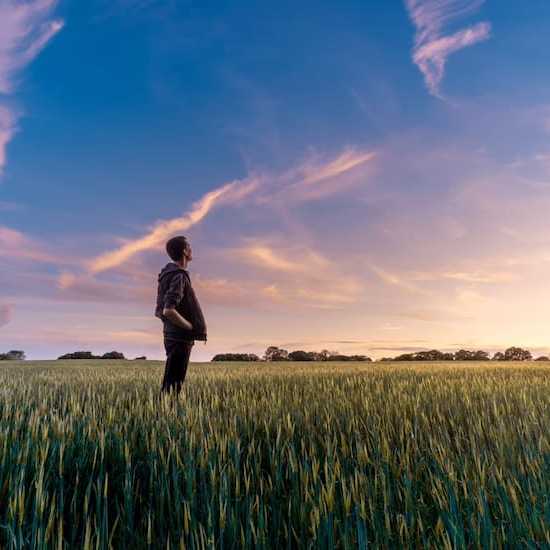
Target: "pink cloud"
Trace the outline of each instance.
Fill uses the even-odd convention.
[[[57,0],[32,0],[28,1],[12,0],[5,0],[0,5],[0,95],[6,96],[13,93],[16,87],[18,74],[35,58],[51,39],[63,26],[63,20],[49,20],[50,15],[57,3]],[[6,148],[16,131],[16,124],[19,114],[6,106],[0,104],[0,176],[6,161]]]
[[[142,285],[138,285],[125,281],[110,282],[97,280],[92,275],[86,274],[81,274],[77,275],[69,272],[62,272],[57,279],[57,290],[55,297],[63,300],[89,302],[125,303],[140,304],[150,304],[153,308],[155,297],[156,289],[153,284],[148,286]],[[155,278],[151,276],[151,283],[155,282]]]
[[[5,226],[0,226],[0,253],[3,257],[8,258],[24,260],[28,260],[47,263],[57,263],[61,260],[45,251],[41,245],[21,232]]]
[[[56,33],[60,31],[63,26],[63,21],[48,19],[58,0],[32,0],[23,2],[18,0],[6,0],[0,6],[0,93],[7,94],[14,92],[16,74],[34,59]]]
[[[443,37],[428,43],[417,49],[414,54],[414,61],[424,75],[426,83],[432,95],[439,96],[439,87],[444,75],[444,71],[447,58],[452,53],[481,41],[488,39],[490,35],[490,25],[487,23],[480,23],[472,27],[460,31],[450,36]]]
[[[277,247],[261,240],[255,239],[239,248],[232,249],[230,252],[252,264],[266,269],[290,273],[303,272],[307,272],[313,269],[325,268],[329,266],[330,262],[319,254],[306,247],[295,246],[283,248],[279,246]]]
[[[273,204],[282,202],[286,205],[320,199],[348,190],[359,182],[365,182],[366,170],[378,156],[376,152],[347,147],[341,152],[334,156],[312,155],[283,173],[270,176],[268,185],[263,186],[255,201],[259,204]]]
[[[443,78],[447,59],[452,53],[490,38],[491,26],[488,22],[479,23],[473,26],[458,31],[452,35],[442,36],[443,28],[451,22],[476,12],[483,4],[485,0],[404,0],[409,14],[416,28],[415,46],[413,52],[413,60],[423,74],[427,86],[431,94],[441,98],[440,85]]]
[[[297,201],[314,199],[340,191],[351,183],[340,178],[349,174],[359,167],[374,159],[375,153],[348,148],[335,157],[327,160],[309,160],[283,174],[273,175],[252,175],[245,179],[230,182],[207,193],[202,197],[182,216],[157,222],[147,233],[135,239],[121,239],[124,243],[117,248],[99,255],[87,263],[89,273],[97,273],[120,266],[137,254],[149,250],[161,248],[166,240],[178,232],[186,231],[203,220],[214,208],[222,205],[239,204],[250,196],[254,196],[258,203],[270,204],[278,197],[288,201]],[[270,254],[258,249],[256,254]]]
[[[9,143],[16,131],[15,122],[16,122],[16,118],[10,110],[0,105],[0,175],[2,174],[3,168],[6,162],[6,152],[7,144]]]
[[[413,279],[419,281],[435,281],[441,279],[446,279],[469,283],[491,284],[508,283],[518,280],[518,276],[513,273],[498,271],[493,272],[489,271],[476,270],[474,271],[445,271],[423,272],[417,272],[412,275]]]
[[[372,152],[357,151],[356,149],[351,148],[344,151],[335,158],[323,163],[313,163],[315,164],[306,163],[301,169],[303,176],[302,184],[309,185],[317,183],[330,178],[333,178],[351,170],[373,159],[376,155]]]
[[[223,204],[230,204],[239,201],[256,188],[260,182],[256,179],[251,179],[231,182],[224,185],[207,193],[192,206],[191,210],[182,216],[168,220],[159,221],[148,233],[134,240],[129,240],[119,248],[105,253],[91,260],[88,264],[89,272],[96,273],[113,268],[123,263],[136,254],[148,250],[156,248],[163,245],[166,239],[178,232],[185,231],[205,218],[214,207]]]

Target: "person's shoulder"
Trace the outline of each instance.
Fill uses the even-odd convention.
[[[189,274],[186,270],[185,270],[181,268],[175,273],[174,277],[176,277],[183,287],[190,286],[191,282]]]

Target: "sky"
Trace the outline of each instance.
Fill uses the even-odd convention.
[[[428,349],[482,349],[492,352],[517,344],[541,355],[550,352],[548,271],[550,267],[550,79],[548,64],[550,5],[546,0],[400,0],[240,2],[167,0],[0,0],[0,351],[23,349],[29,359],[49,359],[74,350],[121,351],[128,357],[164,358],[161,321],[154,316],[158,272],[169,260],[163,248],[167,239],[180,233],[188,237],[194,250],[189,273],[207,319],[208,343],[196,342],[191,360],[204,361],[221,352],[261,354],[271,344],[291,350],[325,350],[381,357]]]

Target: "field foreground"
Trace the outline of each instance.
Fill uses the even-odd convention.
[[[158,399],[163,364],[152,361],[32,361],[0,363],[0,548],[287,548],[547,548],[550,541],[550,367],[540,363],[475,364],[369,363],[191,364],[180,400]]]

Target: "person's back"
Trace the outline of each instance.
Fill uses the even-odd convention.
[[[155,315],[163,321],[163,335],[169,338],[188,341],[195,340],[207,340],[206,326],[203,313],[191,283],[189,273],[174,262],[169,262],[162,269],[158,277],[157,303],[155,311]],[[163,313],[164,309],[173,308],[183,317],[191,323],[192,329],[181,327]]]
[[[170,391],[174,389],[178,394],[185,378],[192,346],[195,340],[207,341],[207,332],[205,320],[198,300],[192,286],[190,276],[186,269],[187,265],[192,259],[192,249],[185,237],[180,236],[170,239],[166,244],[166,249],[168,254],[173,261],[166,264],[159,274],[158,279],[157,299],[155,311],[155,316],[163,321],[163,328],[164,344],[167,356],[164,376],[161,391]]]

